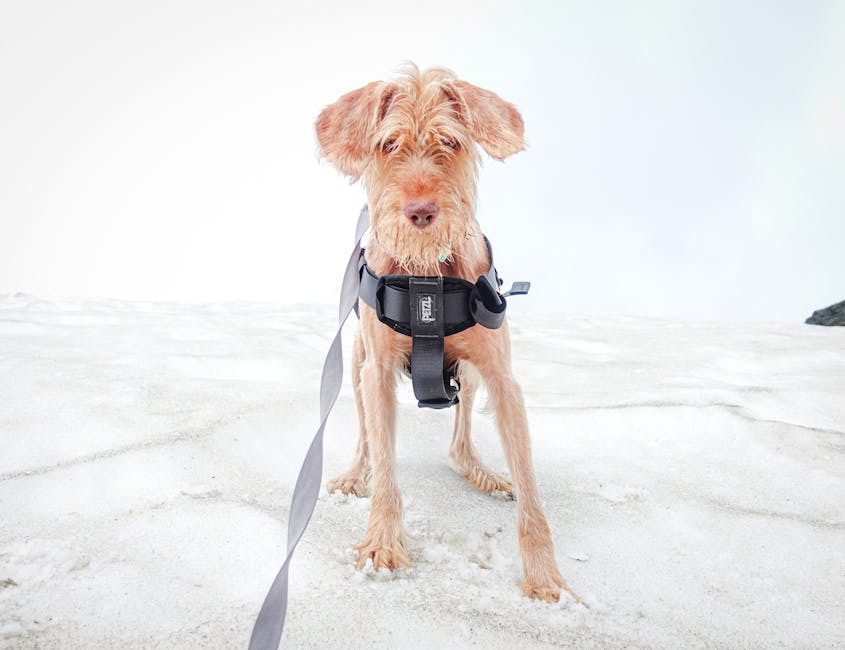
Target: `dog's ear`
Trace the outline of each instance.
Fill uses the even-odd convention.
[[[344,95],[333,104],[329,105],[320,113],[315,124],[316,132],[321,154],[342,173],[356,180],[362,175],[373,152],[375,135],[379,122],[384,118],[396,89],[390,84],[382,82],[373,82],[365,86]]]
[[[524,125],[521,115],[515,107],[492,92],[478,87],[464,81],[456,80],[448,83],[445,89],[458,105],[458,112],[465,121],[474,140],[493,158],[501,160],[524,149]]]

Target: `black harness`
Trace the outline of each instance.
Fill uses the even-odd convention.
[[[490,264],[489,270],[474,283],[460,278],[445,276],[376,275],[365,263],[365,250],[361,248],[358,267],[360,282],[359,298],[374,309],[379,320],[399,333],[412,337],[410,372],[414,391],[419,407],[446,408],[458,402],[459,383],[454,374],[454,367],[446,367],[444,360],[444,338],[463,331],[477,324],[490,329],[498,329],[504,321],[507,304],[505,297],[529,293],[530,282],[515,282],[510,290],[503,294],[499,292],[502,282],[494,266],[491,245],[485,236]]]

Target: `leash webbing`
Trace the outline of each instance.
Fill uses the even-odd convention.
[[[356,228],[356,241],[344,275],[339,305],[339,323],[337,332],[327,354],[322,371],[320,394],[320,424],[304,460],[292,495],[287,536],[287,555],[266,596],[253,628],[248,650],[277,650],[282,636],[285,620],[288,596],[288,570],[292,555],[309,522],[315,507],[322,479],[323,451],[323,436],[326,422],[340,392],[343,377],[342,334],[343,325],[357,302],[359,290],[359,272],[358,267],[361,240],[369,225],[368,209],[365,204],[360,214]]]

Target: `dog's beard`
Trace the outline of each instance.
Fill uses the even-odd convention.
[[[459,220],[441,216],[434,224],[422,230],[410,225],[403,215],[378,219],[374,229],[375,238],[383,252],[390,256],[398,267],[412,275],[440,275],[440,262],[449,263],[460,257],[467,239],[480,234],[474,221]]]

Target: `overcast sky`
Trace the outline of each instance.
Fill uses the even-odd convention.
[[[445,67],[515,103],[524,115],[529,148],[502,164],[488,159],[481,172],[479,214],[505,280],[530,279],[534,287],[513,309],[588,315],[644,315],[677,319],[802,321],[814,309],[845,299],[845,2],[311,2],[145,2],[0,2],[0,292],[149,299],[335,302],[363,193],[317,159],[312,123],[323,106],[369,81],[387,77],[404,60]]]

